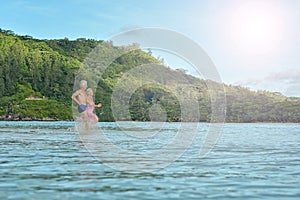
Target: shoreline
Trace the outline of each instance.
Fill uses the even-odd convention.
[[[14,118],[4,119],[1,117],[0,118],[0,122],[59,122],[63,121],[68,122],[75,122],[75,120],[65,120],[49,118],[44,118],[40,119],[35,117],[25,117],[22,119],[18,119]],[[300,122],[225,122],[223,123],[218,123],[221,124],[300,124]],[[190,123],[209,124],[213,124],[210,122],[173,122],[155,121],[117,121],[120,122],[126,122],[145,123],[153,122],[156,123]],[[115,121],[99,121],[98,123],[117,122]]]
[[[0,121],[62,121],[62,120],[55,118],[46,117],[42,118],[34,117],[25,116],[17,115],[5,115],[3,116],[4,115],[0,116]]]

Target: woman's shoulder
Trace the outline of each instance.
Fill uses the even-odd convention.
[[[90,104],[94,104],[94,102],[92,98],[90,97],[87,98],[87,103]]]

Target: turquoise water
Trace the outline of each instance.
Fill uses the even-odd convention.
[[[226,124],[216,146],[205,158],[199,158],[198,154],[209,124],[199,124],[198,133],[192,144],[181,157],[166,167],[157,171],[141,173],[132,173],[112,169],[108,163],[95,155],[91,155],[75,130],[73,122],[0,122],[0,199],[139,199],[299,199],[300,195],[300,124]],[[162,127],[160,123],[139,123],[138,127],[131,127],[130,123],[121,124],[126,128],[119,127],[114,123],[99,123],[105,133],[122,148],[127,148],[133,151],[150,152],[162,147],[169,139],[175,135],[178,124],[167,124]],[[142,138],[128,139],[135,137],[124,136],[124,133],[139,134],[148,134],[150,139],[156,139],[150,132],[156,129],[160,129],[159,141],[139,144]],[[187,128],[189,124],[185,124]]]

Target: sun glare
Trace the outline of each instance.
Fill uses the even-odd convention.
[[[282,14],[278,8],[277,8],[269,2],[268,4],[258,1],[253,1],[242,5],[236,8],[232,14],[231,24],[230,28],[233,44],[240,50],[253,54],[261,54],[266,53],[275,49],[282,38],[284,29],[282,21]]]

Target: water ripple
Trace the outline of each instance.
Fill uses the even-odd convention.
[[[199,129],[199,133],[192,145],[180,158],[162,170],[142,173],[131,173],[114,170],[108,167],[105,158],[99,161],[86,150],[78,134],[74,130],[74,123],[70,122],[0,122],[0,199],[131,199],[268,199],[298,199],[300,184],[300,125],[296,124],[226,124],[223,134],[215,148],[207,157],[200,159],[198,155],[208,124],[203,124]],[[177,124],[170,124],[161,130],[161,124],[152,127],[147,123],[140,123],[138,128],[133,127],[129,124],[123,123],[123,127],[114,123],[99,123],[116,145],[131,151],[139,151],[146,153],[155,151],[163,146],[175,135],[178,128]],[[159,131],[155,136],[160,139],[150,138],[129,138],[127,132],[148,133]],[[124,162],[119,157],[111,158],[112,153],[106,152],[107,162]],[[104,143],[94,143],[99,145],[99,152]]]

